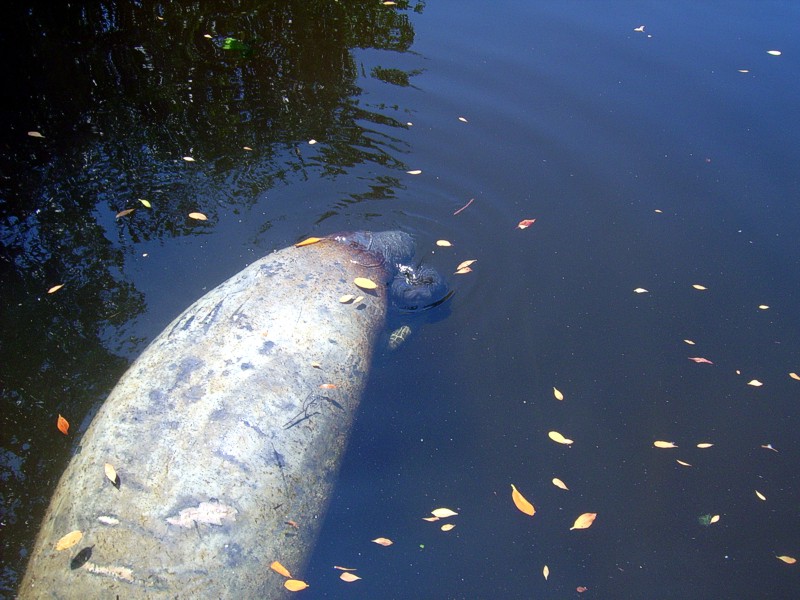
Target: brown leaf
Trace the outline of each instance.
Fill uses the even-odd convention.
[[[274,561],[270,564],[270,568],[281,575],[287,578],[291,578],[291,575],[288,569],[284,566],[278,561]]]
[[[288,590],[294,592],[303,590],[309,587],[307,583],[303,581],[294,579],[287,579],[284,583],[284,587]]]
[[[339,578],[344,581],[347,582],[353,582],[361,579],[360,577],[350,572],[344,572],[342,573],[341,573]]]
[[[59,414],[57,421],[57,427],[59,431],[66,435],[68,434],[69,426],[69,422],[63,416]]]
[[[126,209],[119,212],[115,215],[115,218],[120,218],[129,215],[134,212],[135,212],[136,208],[129,208],[131,209]]]
[[[58,552],[59,551],[70,548],[75,545],[81,540],[83,536],[82,532],[78,530],[74,530],[60,538],[56,543],[55,548]]]
[[[585,529],[590,527],[593,523],[598,513],[583,513],[576,519],[573,525],[569,530],[580,529]]]
[[[385,546],[389,546],[393,544],[392,540],[383,537],[379,537],[371,541],[380,545]]]
[[[512,490],[512,500],[518,510],[529,516],[533,516],[536,512],[534,507],[517,489],[513,484],[511,484]]]

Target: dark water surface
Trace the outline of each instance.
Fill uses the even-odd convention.
[[[5,95],[0,170],[2,444],[0,448],[2,559],[0,591],[12,597],[51,493],[89,419],[129,363],[182,308],[257,257],[307,236],[347,229],[403,229],[413,234],[426,261],[450,274],[463,259],[477,259],[472,273],[449,277],[456,296],[431,322],[413,322],[410,340],[394,353],[381,348],[315,555],[306,574],[308,598],[788,598],[797,595],[799,570],[775,557],[800,555],[800,383],[788,375],[800,371],[800,77],[800,6],[790,2],[423,2],[387,7],[377,2],[276,2],[102,4],[58,8],[16,7],[3,25]],[[459,512],[449,533],[420,519],[441,505]],[[510,500],[512,482],[537,508],[533,519],[518,512]],[[332,565],[354,567],[363,580],[345,585]],[[584,511],[599,515],[588,530],[568,530]],[[59,412],[73,423],[69,438],[54,429]],[[552,429],[575,441],[568,447],[549,440]],[[395,541],[387,549],[369,542],[380,535]],[[193,210],[209,215],[205,223],[185,218]],[[655,440],[675,442],[677,449],[655,449]],[[721,516],[712,526],[698,522],[703,515]],[[527,230],[515,228],[521,219],[537,219]]]

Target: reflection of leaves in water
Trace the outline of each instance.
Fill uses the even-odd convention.
[[[418,75],[423,71],[419,70],[414,70],[407,72],[394,68],[373,67],[371,75],[375,78],[391,84],[403,87],[408,87],[410,84],[410,77]]]
[[[706,514],[698,517],[698,523],[704,526],[709,526],[712,518],[712,514]]]
[[[239,52],[242,57],[247,57],[253,54],[252,46],[236,38],[228,37],[224,41],[222,46],[223,50],[235,51]]]

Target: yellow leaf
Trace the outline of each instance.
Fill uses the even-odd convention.
[[[532,517],[536,512],[534,507],[517,489],[513,484],[511,484],[512,490],[512,499],[517,509],[526,514]]]
[[[755,490],[755,493],[758,498],[763,501],[766,501],[766,497],[760,492],[757,490]]]
[[[558,478],[553,478],[552,481],[553,485],[554,485],[559,488],[564,490],[568,490],[569,489],[565,483],[561,480]]]
[[[434,517],[423,517],[422,519],[429,522],[434,522],[439,520],[439,517],[438,517],[432,516]]]
[[[676,446],[673,442],[662,441],[658,440],[659,441],[654,441],[653,445],[657,448],[667,449],[672,448],[677,448],[677,444]]]
[[[351,294],[347,294],[340,297],[339,300],[340,303],[349,303],[353,302],[354,299],[355,301],[355,296]]]
[[[446,532],[452,530],[455,526],[455,524],[449,524],[449,523],[441,526],[441,530]]]
[[[291,578],[291,575],[288,569],[284,566],[278,561],[274,561],[270,564],[270,568],[281,575],[287,578]]]
[[[543,566],[542,572],[544,579],[547,580],[549,576],[549,567],[546,565]]]
[[[448,508],[438,508],[430,512],[435,516],[439,518],[446,518],[452,516],[457,516],[457,513]]]
[[[314,237],[310,237],[295,244],[296,247],[300,247],[317,243],[323,238]]]
[[[580,529],[585,529],[590,527],[593,523],[598,513],[583,513],[576,519],[573,525],[569,530]]]
[[[118,486],[118,476],[114,467],[109,463],[105,463],[104,467],[104,471],[106,476],[112,483],[115,487]]]
[[[373,281],[367,278],[359,277],[354,279],[354,284],[360,288],[369,290],[377,288],[377,284]]]
[[[800,375],[794,372],[790,372],[789,375],[792,378],[796,380],[800,380]]]
[[[207,220],[207,216],[205,214],[198,212],[192,212],[188,214],[188,217],[196,220],[205,221]]]
[[[47,293],[50,294],[54,293],[61,289],[64,285],[65,284],[58,284],[48,289]]]
[[[696,448],[705,449],[712,447],[715,444],[711,443],[698,443]]]
[[[782,556],[777,556],[778,559],[788,564],[794,564],[797,562],[796,559],[790,556],[784,555],[780,555]]]
[[[83,533],[79,530],[75,530],[65,535],[56,542],[55,549],[58,551],[60,551],[71,547],[78,543],[83,537]]]
[[[370,541],[383,546],[389,546],[393,543],[390,539],[386,538],[380,537]]]
[[[148,200],[144,199],[139,199],[139,202],[144,206],[147,208],[151,208],[151,204]]]
[[[756,387],[759,387],[763,385],[763,383],[756,379],[754,379],[750,381],[749,380],[748,385]]]
[[[687,467],[691,467],[692,465],[686,462],[679,460],[676,459],[676,461],[679,465]]]
[[[437,240],[436,245],[442,247],[451,247],[452,243],[447,240],[441,239],[442,240]]]
[[[461,262],[457,267],[457,271],[468,267],[477,262],[477,259],[471,259]]]
[[[561,401],[565,398],[564,397],[563,393],[559,390],[557,388],[553,387],[553,392],[554,396],[557,400]]]
[[[361,579],[360,577],[350,572],[344,572],[340,574],[340,579],[346,582],[353,582]]]
[[[573,440],[566,438],[560,433],[556,431],[550,431],[548,434],[549,438],[554,441],[561,444],[570,445],[575,442]]]
[[[698,284],[693,284],[692,288],[699,290],[707,290],[707,288],[702,285]]]
[[[305,589],[310,586],[305,582],[300,580],[291,579],[287,579],[284,583],[285,588],[290,591],[300,591]]]
[[[718,522],[720,519],[720,515],[713,515],[709,521],[709,524],[713,524]]]

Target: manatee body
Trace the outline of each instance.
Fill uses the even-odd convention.
[[[414,255],[410,236],[399,232],[360,233],[330,237],[310,245],[283,249],[264,257],[202,297],[170,324],[130,367],[96,415],[54,493],[19,591],[19,598],[282,598],[284,578],[268,567],[276,559],[299,577],[315,541],[369,369],[375,340],[385,321],[389,286],[396,273],[396,265]],[[54,548],[63,536],[77,530],[84,534],[78,543],[61,551]],[[359,276],[380,284],[372,291],[357,290],[352,282]],[[358,306],[337,302],[347,292],[365,296]],[[105,464],[112,465],[119,477],[116,487],[105,473]]]

